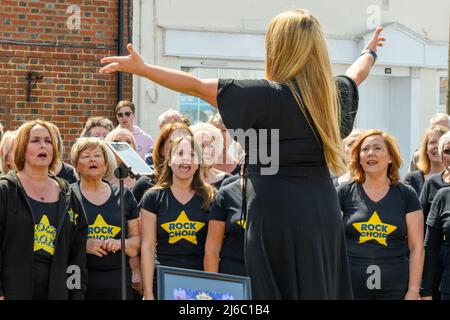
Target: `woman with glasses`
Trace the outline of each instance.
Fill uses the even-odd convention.
[[[116,114],[119,125],[118,127],[129,130],[133,135],[135,139],[136,143],[136,150],[142,159],[145,159],[145,154],[149,152],[153,146],[153,140],[151,136],[146,133],[140,128],[134,124],[135,118],[135,107],[132,102],[123,100],[118,103],[116,107]]]
[[[424,218],[428,226],[428,216],[430,212],[432,204],[436,195],[440,189],[450,186],[450,131],[440,137],[438,147],[439,156],[443,166],[443,170],[429,177],[424,183],[420,197],[420,201],[424,212]],[[439,287],[441,280],[441,264],[444,262],[437,258],[434,268],[435,270],[435,274],[433,278],[434,283],[432,285],[432,298],[436,300],[441,300],[441,294]]]

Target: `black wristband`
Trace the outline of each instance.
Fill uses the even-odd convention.
[[[374,63],[375,63],[378,57],[375,51],[374,51],[370,49],[366,49],[362,51],[360,55],[361,56],[368,53],[368,54],[372,55],[372,56],[374,59]]]

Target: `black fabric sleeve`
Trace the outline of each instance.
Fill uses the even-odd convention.
[[[211,207],[209,215],[209,220],[213,220],[226,221],[227,217],[226,213],[226,209],[224,206],[223,199],[224,201],[223,192],[219,191],[216,196]]]
[[[430,206],[431,206],[428,200],[429,194],[429,192],[430,180],[425,181],[425,182],[421,192],[420,197],[419,196],[421,206],[425,217],[427,217],[430,211]]]
[[[158,194],[159,190],[151,190],[147,192],[146,192],[138,206],[140,210],[142,208],[148,211],[156,214],[157,213],[159,208],[158,199]]]
[[[139,211],[138,209],[136,200],[132,192],[127,188],[125,188],[125,203],[126,203],[128,207],[127,214],[127,219],[129,220],[133,220],[139,218]]]
[[[359,101],[359,97],[358,88],[355,82],[349,77],[345,75],[340,75],[335,78],[337,89],[338,95],[340,100],[341,108],[341,121],[340,128],[341,138],[343,139],[349,135],[353,128],[354,123],[356,116],[358,108]]]
[[[3,241],[5,229],[6,209],[7,211],[6,205],[8,202],[7,189],[5,185],[5,181],[2,181],[4,182],[0,184],[0,297],[4,296],[3,285],[3,263],[2,259],[3,255],[2,251],[3,245]]]
[[[245,80],[223,79],[219,79],[217,98],[219,112],[227,129],[240,129],[247,130],[254,127],[257,122],[258,118],[263,117],[268,103],[268,91],[269,85],[267,80]]]
[[[344,210],[345,196],[348,190],[348,184],[346,183],[342,183],[337,187],[337,191],[339,199],[341,211],[343,211]]]
[[[154,186],[154,182],[148,177],[147,176],[143,176],[137,180],[134,186],[133,186],[131,190],[138,204],[141,200],[142,200],[142,198],[146,191],[147,191],[152,187]]]
[[[86,248],[88,233],[88,227],[87,218],[82,205],[80,201],[76,195],[72,191],[71,200],[72,204],[72,208],[77,211],[74,212],[76,218],[75,237],[74,235],[69,258],[68,265],[74,265],[79,266],[81,273],[81,289],[74,289],[69,291],[69,296],[70,300],[83,300],[87,291],[88,272],[86,264]]]
[[[441,221],[440,217],[445,205],[446,200],[445,196],[446,194],[450,194],[446,192],[443,192],[444,189],[440,189],[434,198],[427,218],[426,224],[429,226],[436,228],[441,228]]]
[[[410,186],[402,183],[401,187],[404,191],[402,192],[406,206],[406,213],[410,213],[422,209],[419,198],[418,198],[417,194],[414,189]]]
[[[433,288],[434,278],[437,273],[439,266],[439,255],[441,244],[442,235],[441,234],[440,228],[429,226],[428,224],[425,239],[425,255],[424,268],[422,278],[422,283],[420,292],[422,296],[432,296],[433,292]]]

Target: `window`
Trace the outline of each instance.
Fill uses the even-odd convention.
[[[182,67],[181,70],[189,73],[201,78],[222,78],[245,79],[263,79],[265,75],[263,70],[239,69],[202,68],[194,68]],[[192,124],[200,122],[206,122],[210,116],[218,111],[206,102],[196,97],[194,97],[184,94],[179,94],[179,108],[180,112],[188,117]]]

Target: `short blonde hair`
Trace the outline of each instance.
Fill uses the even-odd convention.
[[[14,151],[14,162],[18,171],[23,171],[25,164],[25,158],[27,146],[29,142],[30,136],[30,132],[35,125],[40,125],[46,128],[50,136],[53,151],[53,155],[52,160],[49,166],[49,172],[54,170],[59,158],[57,142],[57,137],[49,122],[37,119],[26,122],[19,127],[17,131],[17,135],[15,140]]]
[[[8,166],[6,162],[8,157],[13,151],[15,138],[16,138],[17,132],[15,131],[6,131],[3,136],[0,142],[0,157],[1,173],[6,174],[9,170]]]
[[[214,145],[215,151],[215,162],[219,158],[222,152],[223,148],[223,142],[224,144],[222,133],[221,135],[221,130],[209,123],[197,123],[197,124],[190,126],[190,128],[193,134],[194,138],[194,139],[199,146],[203,146],[202,145],[201,141],[198,141],[198,136],[204,133],[208,134],[212,137]]]
[[[389,165],[387,171],[387,176],[390,180],[390,185],[396,185],[400,180],[400,174],[399,169],[402,164],[401,153],[395,138],[384,132],[380,130],[369,130],[364,133],[356,140],[352,149],[351,171],[354,181],[361,183],[365,182],[366,177],[365,172],[360,163],[360,154],[362,145],[365,139],[371,136],[378,135],[382,137],[387,147],[388,152],[391,157],[392,161]]]
[[[449,130],[448,128],[441,126],[437,125],[439,126],[434,126],[428,129],[425,133],[422,139],[422,141],[419,150],[419,160],[417,163],[417,167],[422,173],[427,174],[430,172],[431,168],[431,164],[430,160],[428,156],[427,149],[429,138],[429,136],[433,133],[439,136],[440,137],[447,133]]]
[[[130,139],[131,143],[130,145],[135,151],[137,148],[137,144],[133,134],[128,129],[117,127],[119,128],[114,129],[113,131],[109,132],[105,138],[105,142],[106,141],[114,142],[112,141],[121,142],[127,142],[125,141],[117,141],[117,137],[121,134],[123,134],[127,135]]]
[[[105,165],[106,169],[103,178],[106,180],[111,181],[114,177],[114,172],[117,167],[117,163],[115,157],[113,153],[107,145],[105,141],[97,138],[81,138],[76,141],[71,150],[71,161],[73,166],[77,169],[78,161],[81,153],[86,150],[91,150],[100,147],[102,151],[104,157]],[[76,169],[76,177],[80,180],[80,175]]]

